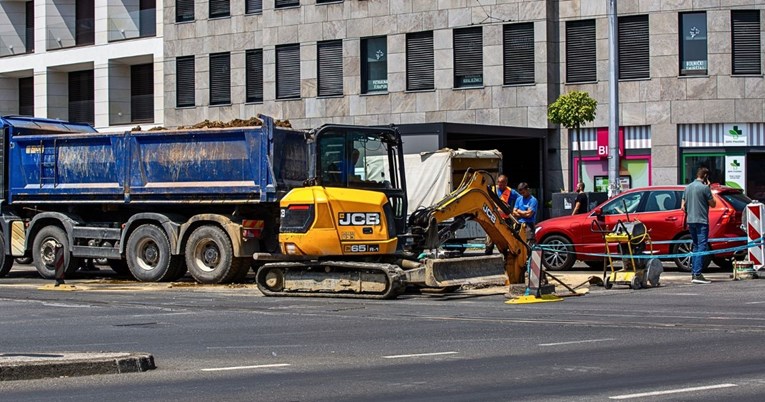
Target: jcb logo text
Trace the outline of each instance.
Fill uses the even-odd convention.
[[[352,213],[339,213],[338,217],[339,225],[344,226],[373,226],[380,225],[380,213],[372,213],[354,212]]]

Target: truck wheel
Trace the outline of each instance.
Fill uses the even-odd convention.
[[[567,238],[559,235],[554,235],[546,238],[541,242],[544,247],[542,262],[545,268],[554,271],[563,271],[568,270],[575,264],[576,258],[573,246]]]
[[[127,264],[130,271],[137,280],[145,282],[155,282],[172,280],[179,270],[182,261],[176,256],[171,255],[170,243],[164,231],[155,225],[145,224],[140,226],[130,235],[126,247]]]
[[[227,234],[219,227],[207,225],[198,228],[191,234],[186,245],[185,254],[186,265],[193,278],[201,283],[206,284],[229,283],[240,276],[241,270],[250,268],[242,263],[242,259],[234,258],[232,244]]]
[[[19,258],[15,258],[15,262],[19,264],[26,265],[32,264],[33,260],[33,258],[31,257],[17,257]]]
[[[55,251],[57,242],[63,246],[64,254],[64,271],[65,277],[69,277],[76,272],[80,265],[81,259],[72,257],[69,248],[68,239],[64,230],[56,226],[46,226],[38,232],[33,241],[33,260],[35,267],[40,275],[45,279],[55,279]]]
[[[14,261],[14,259],[12,256],[3,254],[0,258],[0,277],[6,276],[11,269]],[[4,240],[3,235],[0,231],[0,253],[4,253]]]

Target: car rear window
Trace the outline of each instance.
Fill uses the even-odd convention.
[[[723,199],[731,205],[736,211],[742,211],[752,200],[744,194],[739,192],[728,192],[720,194]]]

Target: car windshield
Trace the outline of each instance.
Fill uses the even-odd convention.
[[[743,210],[752,200],[744,194],[740,192],[726,192],[719,195],[735,209],[735,210],[739,212]]]

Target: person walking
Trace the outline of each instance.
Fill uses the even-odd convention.
[[[582,182],[578,182],[576,189],[577,195],[573,209],[572,215],[580,214],[588,212],[588,198],[585,192],[585,184]]]
[[[524,223],[526,227],[526,235],[527,243],[531,246],[535,244],[535,219],[538,206],[538,201],[530,192],[527,182],[520,182],[517,188],[520,196],[516,201],[513,210],[513,216],[517,218],[520,223]]]
[[[681,209],[686,213],[686,220],[692,240],[692,248],[695,253],[703,252],[708,250],[709,219],[708,214],[709,207],[716,207],[716,202],[712,195],[709,185],[709,168],[702,167],[697,170],[696,179],[686,187],[681,204]],[[695,255],[691,257],[692,273],[692,283],[697,284],[707,284],[712,282],[705,278],[702,274],[704,255]]]
[[[508,180],[505,175],[499,175],[497,179],[497,184],[494,190],[496,191],[498,197],[508,206],[511,212],[517,198],[520,197],[519,193],[507,186]],[[487,235],[485,245],[485,255],[492,255],[494,248],[494,244]],[[500,218],[505,219],[510,216],[500,211]]]

